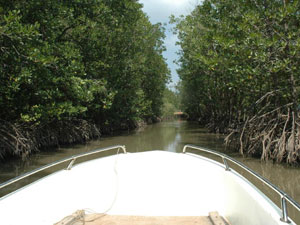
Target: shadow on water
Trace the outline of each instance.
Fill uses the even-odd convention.
[[[281,189],[286,192],[298,202],[300,202],[300,168],[293,168],[283,165],[274,164],[270,162],[261,162],[260,160],[251,158],[243,158],[231,149],[225,149],[224,142],[224,136],[215,134],[207,133],[206,129],[200,128],[198,124],[182,121],[174,121],[172,122],[165,122],[147,126],[147,127],[131,132],[127,132],[117,136],[103,137],[99,140],[93,141],[85,145],[77,145],[65,148],[65,147],[49,151],[44,151],[34,155],[24,161],[16,159],[0,164],[0,183],[8,180],[19,175],[52,162],[77,154],[89,151],[95,149],[115,145],[125,145],[128,152],[135,152],[155,150],[162,150],[176,152],[181,152],[185,144],[193,144],[222,152],[231,156],[242,162],[247,166],[266,178]],[[252,182],[264,191],[275,202],[279,204],[279,197],[273,193],[266,187],[256,180],[248,176],[243,171],[233,167],[248,178]],[[6,192],[11,191],[54,171],[50,170],[19,183],[11,187],[7,188]],[[296,211],[290,210],[288,214],[300,224],[300,213]],[[0,196],[6,193],[0,192]],[[207,153],[203,155],[209,156]]]

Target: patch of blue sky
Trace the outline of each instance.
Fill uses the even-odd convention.
[[[178,83],[179,79],[177,72],[178,66],[174,61],[178,61],[178,57],[177,53],[181,48],[175,44],[178,40],[177,36],[173,34],[172,29],[173,25],[169,24],[169,18],[172,14],[178,17],[181,15],[186,15],[190,14],[193,9],[194,9],[196,5],[200,3],[200,0],[140,0],[139,2],[143,4],[143,10],[149,17],[150,21],[154,24],[159,23],[166,24],[166,35],[165,44],[166,50],[164,53],[164,58],[166,58],[167,63],[171,73],[172,82],[169,85],[170,88],[174,87]]]

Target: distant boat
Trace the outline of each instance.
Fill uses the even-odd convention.
[[[55,172],[1,198],[0,201],[1,225],[77,225],[81,224],[90,225],[110,224],[125,225],[177,225],[181,224],[248,225],[270,225],[297,224],[288,217],[286,203],[288,202],[300,212],[300,205],[281,190],[239,162],[221,153],[191,145],[186,145],[181,153],[161,151],[151,151],[135,153],[126,153],[125,147],[118,145],[81,154],[53,163],[8,181],[0,185],[0,189],[47,169],[66,163],[66,169]],[[281,209],[244,177],[228,166],[229,162],[242,168],[275,191],[281,198]],[[118,154],[95,159],[80,163],[75,165],[75,160],[88,156],[118,149]],[[187,150],[198,150],[219,156],[223,159],[223,163],[192,153],[187,153]],[[119,149],[125,154],[120,154]]]
[[[173,114],[175,118],[188,119],[188,114],[184,112],[178,111],[180,112],[174,112]]]

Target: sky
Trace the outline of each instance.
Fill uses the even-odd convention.
[[[149,17],[150,20],[153,24],[161,22],[162,24],[167,23],[166,30],[166,34],[165,45],[167,50],[164,54],[164,58],[166,58],[168,66],[171,71],[172,82],[167,86],[171,87],[175,85],[179,80],[178,73],[177,75],[176,69],[179,67],[173,62],[179,58],[176,52],[180,50],[180,46],[176,46],[176,41],[178,41],[177,36],[172,33],[171,29],[173,25],[168,24],[170,15],[174,15],[177,17],[181,15],[187,15],[191,13],[191,12],[199,2],[199,0],[140,0],[138,1],[144,5],[143,10]]]

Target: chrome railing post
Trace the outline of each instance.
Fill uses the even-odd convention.
[[[281,204],[282,214],[282,218],[280,219],[281,221],[286,223],[290,223],[290,222],[288,218],[287,205],[285,196],[281,196]]]
[[[122,149],[124,154],[126,154],[127,153],[125,145],[124,146],[120,146],[119,149]]]
[[[72,167],[76,160],[76,158],[73,158],[72,161],[71,161],[66,169],[67,170],[71,170]]]
[[[222,157],[224,165],[225,165],[225,169],[226,171],[230,171],[230,168],[225,157]]]

